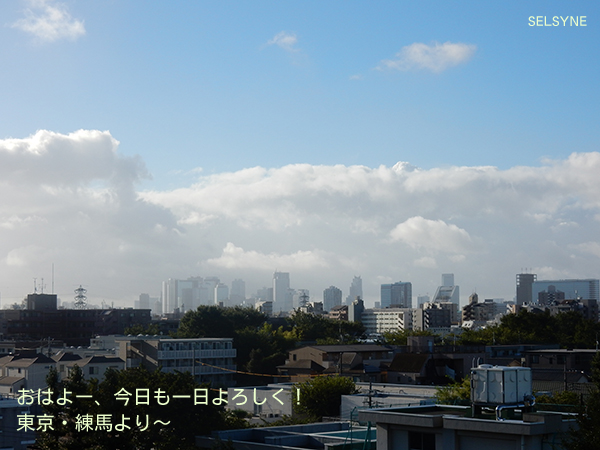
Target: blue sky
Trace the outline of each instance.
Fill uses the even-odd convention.
[[[547,198],[550,171],[557,180],[565,168],[586,169],[599,149],[599,5],[581,1],[483,2],[331,1],[173,2],[10,0],[0,3],[0,61],[0,148],[17,139],[30,149],[37,130],[46,130],[62,143],[49,146],[48,167],[55,163],[67,189],[88,189],[94,199],[108,191],[114,200],[129,194],[137,206],[153,210],[136,217],[134,207],[118,212],[93,235],[118,248],[152,248],[155,255],[163,254],[160,246],[130,234],[138,221],[176,230],[183,238],[170,237],[164,248],[195,249],[143,270],[137,281],[114,279],[114,286],[129,286],[105,292],[102,297],[127,302],[139,291],[157,291],[161,278],[220,273],[223,279],[259,276],[225,264],[226,249],[241,248],[276,264],[293,255],[336,255],[348,261],[357,253],[370,261],[367,268],[359,264],[342,269],[324,265],[337,274],[329,281],[306,271],[302,282],[320,297],[320,290],[334,283],[346,291],[353,275],[362,273],[374,300],[379,280],[414,278],[415,294],[434,291],[441,272],[455,272],[457,283],[469,281],[462,293],[489,286],[489,297],[514,296],[514,273],[525,266],[556,276],[599,276],[589,269],[600,255],[582,258],[571,249],[597,242],[597,212],[586,192],[562,190],[553,198]],[[39,220],[47,225],[38,233],[53,235],[54,243],[29,238],[35,229],[21,230],[21,239],[5,226],[4,263],[12,279],[29,280],[35,275],[23,255],[32,246],[46,251],[45,267],[78,254],[65,229],[66,213],[82,213],[71,195],[49,203],[36,195],[49,189],[41,183],[22,210],[5,200],[0,216],[4,223]],[[540,189],[523,211],[538,221],[530,229],[522,216],[500,227],[498,217],[509,221],[502,206],[489,201],[485,212],[465,212],[462,199],[435,197],[440,192],[471,181],[460,178],[451,186],[431,181],[451,179],[461,166],[471,174],[481,174],[480,166],[493,166],[481,195],[503,202],[496,186],[504,182],[524,197]],[[433,194],[414,205],[415,198],[374,201],[367,182],[364,193],[337,189],[350,184],[354,166],[364,166],[381,177],[382,189],[400,189],[378,167],[391,168],[401,160],[430,175],[418,188]],[[320,210],[299,192],[272,203],[259,196],[234,201],[219,194],[261,182],[288,194],[286,181],[275,182],[290,164],[304,169],[323,178],[338,177],[339,183],[310,195],[332,195]],[[417,222],[423,230],[466,231],[472,242],[465,251],[452,247],[446,262],[448,246],[432,249],[405,237]],[[530,27],[529,16],[586,16],[586,26]],[[106,256],[97,263],[107,270],[145,257],[135,252],[128,256]],[[513,260],[502,230],[513,234],[523,247],[538,244]],[[334,238],[343,235],[363,243],[347,255],[348,246]],[[568,252],[550,263],[545,252],[553,245]],[[106,132],[120,144],[111,144],[99,134],[71,135],[79,130]],[[233,203],[238,208],[222,215],[226,207],[206,207],[208,196],[222,205]],[[304,218],[270,221],[285,209]],[[578,232],[551,231],[559,223],[572,223]],[[414,172],[400,188],[414,195]],[[90,174],[71,184],[63,180],[78,171]],[[0,292],[23,292],[24,288],[9,282]],[[518,165],[533,176],[513,181]],[[494,255],[503,257],[502,264],[480,267]],[[14,162],[17,171],[31,177],[30,167]],[[362,225],[339,220],[364,214]],[[100,279],[88,283],[97,290],[104,289]],[[250,168],[263,168],[266,173],[247,175]],[[270,205],[270,213],[256,213],[264,205]],[[500,270],[506,282],[492,280]],[[19,188],[5,181],[7,193]],[[589,157],[568,160],[574,152]],[[573,255],[580,266],[564,262]],[[401,204],[401,212],[384,211]],[[80,164],[97,165],[98,173]],[[247,225],[247,216],[262,218]],[[60,148],[68,141],[73,153]],[[397,254],[409,255],[399,264]],[[583,182],[593,192],[597,185]],[[251,212],[243,208],[256,201]]]

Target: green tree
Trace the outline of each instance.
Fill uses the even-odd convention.
[[[304,416],[316,420],[320,420],[325,416],[337,417],[340,413],[341,399],[341,395],[350,395],[357,392],[355,384],[351,378],[338,376],[330,377],[317,377],[302,383],[295,384],[295,389],[300,389],[300,397],[299,404],[295,406],[296,412]]]
[[[422,331],[420,330],[395,330],[391,331],[386,331],[382,333],[383,338],[382,345],[407,345],[407,341],[409,336],[434,336],[434,334],[427,330]]]
[[[582,408],[577,417],[577,428],[572,429],[563,442],[564,446],[569,450],[600,450],[600,354],[597,353],[592,362],[592,379],[596,387],[586,400],[585,404]]]
[[[586,319],[582,314],[572,311],[553,315],[548,311],[535,313],[524,310],[517,314],[508,314],[503,317],[499,325],[478,330],[464,330],[458,338],[457,343],[464,345],[520,344],[534,344],[557,343],[562,347],[585,348],[594,348],[596,334],[600,332],[600,324]]]
[[[238,357],[237,362],[240,369],[248,372],[264,374],[277,374],[277,366],[284,364],[288,355],[288,351],[294,347],[297,341],[294,334],[284,331],[282,327],[275,329],[269,324],[265,324],[257,330],[249,327],[237,332],[234,341],[234,345],[237,350]]]
[[[459,404],[467,404],[470,400],[470,377],[466,377],[460,382],[455,382],[446,386],[440,387],[436,389],[435,397],[438,404],[446,404],[450,405]]]
[[[176,337],[185,338],[210,337],[219,337],[234,338],[237,330],[241,330],[247,327],[257,328],[266,322],[267,316],[252,308],[245,308],[240,306],[223,308],[216,306],[206,306],[202,305],[193,311],[188,311],[181,320]]]
[[[536,403],[543,404],[577,405],[579,404],[579,397],[577,393],[572,391],[563,391],[549,395],[545,394],[541,395],[535,395],[535,399]]]
[[[352,322],[330,319],[321,315],[306,313],[296,310],[288,319],[298,340],[303,341],[317,341],[330,344],[353,343],[364,337],[365,329],[363,325],[359,322]]]

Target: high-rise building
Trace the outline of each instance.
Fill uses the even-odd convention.
[[[442,274],[442,285],[445,286],[454,286],[454,274],[452,273],[445,273],[447,274]]]
[[[150,309],[150,298],[149,294],[145,293],[143,293],[139,295],[139,299],[137,308],[140,309]]]
[[[290,312],[293,308],[293,293],[290,292],[290,278],[289,273],[281,272],[274,272],[273,277],[273,312]]]
[[[349,289],[349,294],[346,298],[346,304],[351,305],[354,300],[358,297],[362,298],[363,294],[362,281],[361,276],[354,276]]]
[[[359,297],[357,297],[348,308],[348,320],[351,322],[361,322],[361,316],[365,309],[363,300]]]
[[[163,310],[161,300],[158,298],[151,298],[152,310],[152,314],[155,315],[161,315]]]
[[[201,304],[200,299],[200,287],[203,281],[203,277],[191,277],[185,280],[177,280],[177,291],[178,303],[181,313],[190,310],[195,310]]]
[[[537,278],[537,274],[522,273],[516,275],[516,301],[517,305],[531,304],[534,297],[532,295],[532,286]]]
[[[178,309],[182,312],[196,308],[200,305],[199,288],[202,281],[202,277],[191,277],[186,280],[170,279],[162,283],[162,299],[163,313],[171,313]],[[140,302],[141,304],[141,295]]]
[[[222,305],[227,306],[226,304],[229,299],[229,289],[227,285],[223,283],[218,283],[215,287],[215,293],[214,291],[215,301],[215,305]]]
[[[323,291],[323,308],[325,311],[329,311],[335,306],[340,306],[342,299],[342,291],[338,288],[334,286],[331,286]]]
[[[559,290],[553,285],[549,285],[547,289],[538,293],[537,302],[539,305],[548,306],[552,305],[555,302],[565,300],[565,293]]]
[[[175,309],[179,307],[177,295],[177,285],[178,280],[170,278],[162,283],[162,299],[163,313],[172,313]]]
[[[245,290],[245,282],[240,279],[235,279],[232,283],[230,294],[230,300],[233,305],[238,305],[242,303],[246,299]]]
[[[256,298],[261,301],[266,301],[273,302],[273,288],[271,287],[264,287],[259,289],[258,289],[256,294]]]
[[[402,308],[412,308],[412,284],[409,282],[398,282],[391,284],[381,284],[381,308],[397,307]]]
[[[564,295],[564,299],[576,299],[595,300],[600,302],[599,293],[599,279],[564,279],[562,280],[538,280],[533,282],[531,287],[532,291],[532,298],[534,302],[538,300],[539,293],[544,291],[548,292],[550,285],[555,290],[561,291]]]
[[[442,285],[438,287],[433,299],[433,302],[453,302],[457,307],[457,311],[460,302],[459,287],[454,284],[454,274],[442,274]]]

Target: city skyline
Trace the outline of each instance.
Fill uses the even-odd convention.
[[[352,277],[360,273],[366,303],[378,301],[380,284],[411,281],[414,295],[434,295],[442,273],[454,273],[461,290],[461,305],[474,290],[483,298],[514,299],[515,277],[526,267],[540,279],[600,278],[600,201],[599,61],[594,57],[600,49],[599,5],[583,2],[533,1],[519,6],[465,1],[458,7],[438,0],[425,4],[393,1],[328,3],[270,1],[218,3],[202,1],[161,3],[6,0],[2,4],[0,96],[0,293],[2,305],[21,301],[38,277],[68,301],[79,284],[88,290],[91,303],[131,307],[142,292],[157,297],[163,281],[201,275],[245,280],[247,294],[272,284],[273,271],[291,273],[291,286],[317,295],[329,286],[338,286],[346,297]],[[562,15],[587,18],[576,26],[532,26],[529,17]]]

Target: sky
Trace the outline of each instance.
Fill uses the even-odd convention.
[[[353,276],[361,275],[367,306],[378,300],[380,283],[412,281],[414,295],[434,294],[443,273],[454,273],[463,301],[474,291],[482,298],[514,299],[516,274],[526,270],[543,279],[600,277],[600,86],[600,5],[587,1],[480,2],[476,1],[245,1],[5,0],[0,3],[0,299],[3,306],[18,302],[44,280],[44,289],[69,302],[79,284],[88,289],[89,302],[131,306],[142,292],[158,297],[163,279],[218,275],[227,285],[237,278],[245,279],[248,296],[271,284],[273,271],[290,272],[291,287],[310,290],[311,300],[322,300],[322,290],[333,284],[347,294]]]

